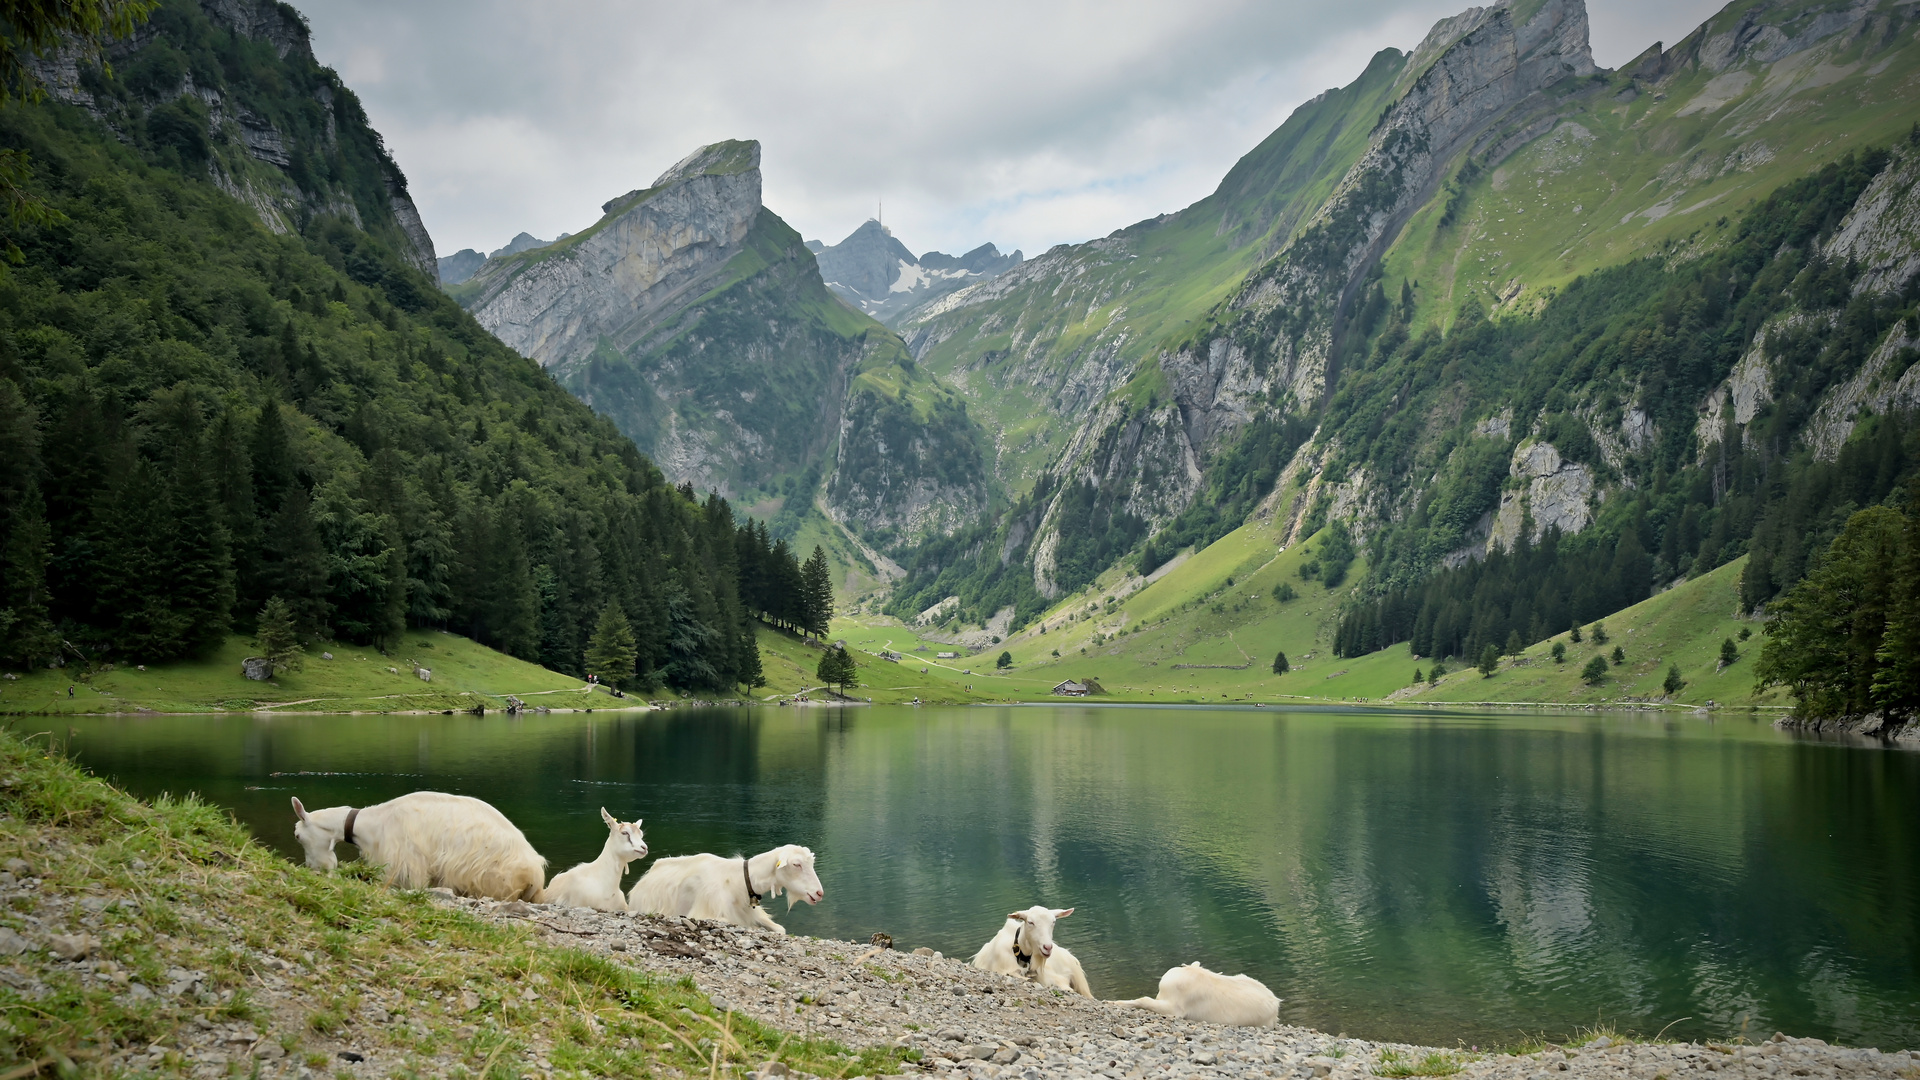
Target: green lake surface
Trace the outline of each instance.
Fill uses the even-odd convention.
[[[898,944],[969,957],[1012,910],[1040,903],[1076,911],[1058,927],[1102,998],[1150,994],[1161,972],[1188,960],[1260,978],[1284,999],[1281,1020],[1360,1037],[1489,1046],[1596,1025],[1694,1038],[1763,1037],[1777,1030],[1886,1049],[1920,1046],[1920,752],[1783,735],[1762,719],[1412,711],[1033,706],[996,708],[729,709],[526,717],[271,716],[131,717],[61,721],[72,754],[140,796],[192,792],[231,810],[264,842],[296,859],[289,795],[311,807],[368,804],[421,788],[475,795],[501,808],[558,870],[596,855],[606,834],[597,809],[642,819],[654,855],[757,852],[788,841],[814,848],[827,897],[818,907],[771,908],[792,932],[861,940],[885,930]]]

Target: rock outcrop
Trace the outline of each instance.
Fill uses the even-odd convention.
[[[653,184],[607,202],[600,222],[567,240],[490,260],[471,280],[476,292],[467,303],[480,322],[509,346],[548,367],[564,367],[591,354],[604,338],[617,353],[635,344],[667,316],[679,313],[676,301],[704,287],[740,252],[761,209],[760,147],[755,141],[728,141],[703,147],[662,174]]]

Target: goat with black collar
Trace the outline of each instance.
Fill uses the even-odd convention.
[[[974,967],[991,972],[1030,979],[1043,986],[1072,991],[1086,997],[1093,997],[1085,972],[1078,960],[1067,948],[1053,941],[1055,921],[1073,914],[1074,909],[1051,909],[1037,905],[1026,910],[1010,913],[1000,931],[971,960]]]

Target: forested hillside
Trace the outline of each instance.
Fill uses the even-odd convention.
[[[27,151],[33,168],[25,190],[55,212],[51,221],[14,230],[23,259],[0,279],[0,537],[5,569],[0,656],[25,665],[158,660],[200,653],[250,625],[271,596],[289,603],[304,634],[386,644],[407,625],[451,628],[520,657],[578,674],[596,620],[612,600],[633,618],[637,682],[720,690],[758,678],[753,616],[800,622],[795,558],[718,499],[670,486],[629,440],[480,327],[435,287],[400,176],[351,92],[311,56],[304,25],[287,7],[169,0],[133,39],[110,49],[111,70],[83,63],[55,102],[0,108],[0,147]]]

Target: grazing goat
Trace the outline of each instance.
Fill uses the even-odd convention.
[[[1082,966],[1069,950],[1053,941],[1055,921],[1073,914],[1073,908],[1056,910],[1037,905],[1026,910],[1011,913],[1000,931],[980,949],[971,962],[976,968],[1005,975],[1028,978],[1043,986],[1072,991],[1090,999],[1093,995]]]
[[[460,894],[506,900],[540,900],[546,862],[507,818],[486,802],[466,796],[422,791],[364,808],[334,807],[308,812],[296,796],[291,803],[297,818],[294,833],[304,848],[307,866],[327,872],[338,866],[333,846],[342,840],[357,845],[364,859],[384,868],[386,884],[403,889],[446,887]]]
[[[545,889],[545,902],[623,914],[627,908],[621,880],[629,863],[649,854],[639,819],[626,824],[614,818],[602,807],[600,813],[610,832],[599,858],[578,865],[553,877]]]
[[[1202,967],[1197,961],[1167,970],[1160,981],[1157,997],[1145,997],[1114,1003],[1148,1009],[1169,1016],[1233,1026],[1264,1026],[1276,1021],[1280,1001],[1264,984],[1247,975],[1226,976]]]
[[[789,910],[800,900],[816,905],[825,894],[814,869],[815,856],[807,847],[786,845],[749,858],[724,858],[707,853],[656,860],[628,894],[627,911],[637,914],[663,914],[713,920],[787,933],[761,906],[761,899],[788,892]]]

